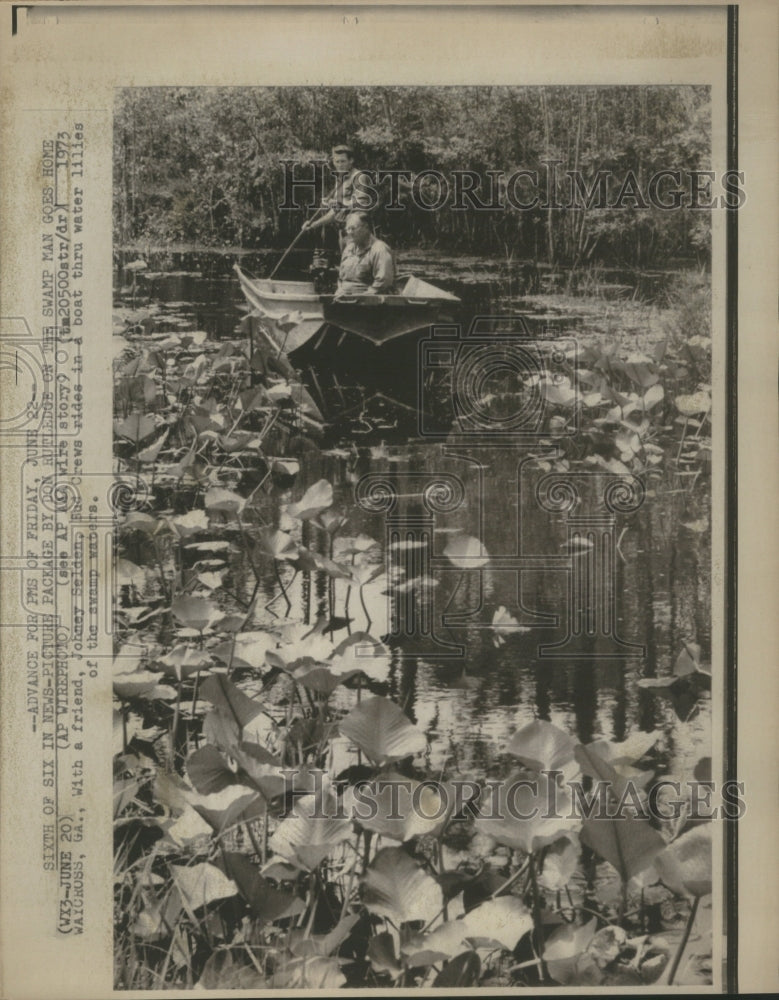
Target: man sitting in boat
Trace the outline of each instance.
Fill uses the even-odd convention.
[[[345,230],[347,241],[342,254],[336,298],[351,295],[379,295],[392,294],[395,278],[395,269],[391,251],[387,244],[373,235],[367,214],[363,212],[352,212],[347,217]]]
[[[361,190],[357,180],[362,172],[354,166],[354,153],[350,146],[340,145],[332,148],[332,159],[333,169],[337,176],[336,184],[329,198],[323,201],[321,208],[326,209],[325,215],[305,222],[302,228],[307,231],[333,224],[338,230],[340,248],[342,252],[346,243],[345,226],[347,217],[351,211],[369,209],[371,200],[368,192]]]

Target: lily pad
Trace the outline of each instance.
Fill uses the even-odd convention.
[[[397,926],[410,921],[421,921],[428,923],[441,912],[443,905],[443,895],[439,884],[418,865],[402,848],[387,847],[377,852],[362,881],[362,900],[369,912],[386,917]]]
[[[292,814],[283,820],[270,839],[269,845],[272,850],[304,869],[314,869],[339,844],[350,837],[352,832],[351,822],[342,815],[339,816],[337,803],[329,796],[311,794],[298,799]]]
[[[192,865],[171,865],[170,869],[176,886],[186,907],[193,911],[214,901],[235,895],[238,891],[236,884],[214,865],[207,863]]]
[[[458,534],[448,540],[443,553],[454,566],[465,569],[478,568],[485,565],[489,562],[489,555],[479,539],[466,534]]]
[[[424,751],[428,745],[424,733],[411,723],[407,717],[395,703],[386,698],[374,697],[361,703],[339,723],[339,731],[349,738],[378,766]]]
[[[287,512],[290,516],[299,520],[306,520],[316,516],[331,506],[333,502],[333,486],[326,480],[322,479],[308,488],[299,501],[288,506]]]
[[[506,749],[530,769],[539,772],[543,770],[563,770],[574,758],[575,741],[564,731],[551,723],[541,720],[536,720],[515,732]]]

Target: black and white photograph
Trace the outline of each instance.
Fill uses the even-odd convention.
[[[711,178],[711,92],[704,86],[129,88],[117,92],[114,114],[114,470],[135,492],[117,527],[114,686],[116,865],[116,988],[268,988],[698,986],[712,984],[712,818],[735,819],[743,803],[712,762],[711,487],[712,444],[711,215],[743,198],[736,175]]]
[[[765,0],[732,5],[343,3],[189,4],[72,0],[0,7],[0,658],[0,994],[10,1000],[86,1000],[154,996],[759,994],[775,991],[776,853],[777,555],[777,210],[779,10]]]

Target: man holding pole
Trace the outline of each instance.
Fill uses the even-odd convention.
[[[305,222],[302,228],[306,231],[332,224],[338,228],[340,249],[343,251],[346,240],[345,229],[347,216],[351,211],[358,210],[367,211],[371,206],[371,200],[368,191],[361,192],[357,180],[362,172],[354,166],[354,152],[348,145],[340,145],[332,148],[332,158],[333,168],[337,176],[336,184],[330,197],[324,201],[319,211],[325,208],[325,213]]]

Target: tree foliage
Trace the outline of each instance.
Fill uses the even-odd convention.
[[[117,245],[191,243],[253,247],[285,244],[300,230],[305,210],[283,210],[285,161],[296,166],[300,176],[311,176],[312,161],[325,161],[333,144],[350,140],[356,149],[356,165],[369,170],[451,171],[472,170],[480,177],[480,200],[489,201],[489,184],[494,184],[502,207],[493,211],[452,210],[451,200],[437,211],[425,211],[407,199],[405,211],[388,210],[389,184],[375,221],[383,236],[396,246],[420,246],[574,265],[615,262],[646,267],[672,256],[707,257],[709,240],[709,212],[684,209],[668,211],[626,197],[625,208],[574,207],[519,209],[506,202],[497,171],[509,177],[518,170],[534,171],[562,205],[570,201],[571,183],[565,171],[579,170],[589,191],[602,170],[611,172],[617,185],[632,170],[641,192],[659,170],[695,171],[710,168],[710,96],[706,87],[481,87],[135,88],[118,91],[115,113],[115,233]],[[551,161],[557,161],[551,190],[545,184]]]

